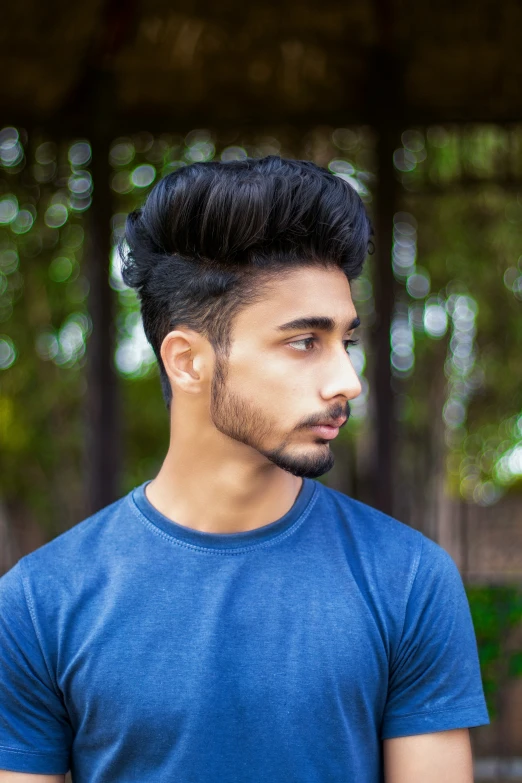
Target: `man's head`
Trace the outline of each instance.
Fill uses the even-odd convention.
[[[361,273],[372,228],[358,194],[346,182],[310,162],[268,158],[238,162],[193,164],[165,177],[152,190],[143,208],[129,215],[125,232],[129,250],[123,261],[123,280],[139,292],[145,333],[157,356],[166,406],[182,406],[185,421],[189,409],[205,427],[205,415],[214,431],[250,448],[274,464],[297,475],[320,476],[332,467],[334,461],[326,442],[309,426],[350,415],[348,401],[361,391],[346,350],[356,316],[348,283]],[[310,315],[331,319],[324,329],[303,324],[281,330],[282,325]]]

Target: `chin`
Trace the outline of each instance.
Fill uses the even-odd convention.
[[[288,452],[272,452],[268,457],[281,468],[298,477],[317,478],[327,473],[333,468],[335,459],[333,452],[330,450],[328,441],[319,439],[315,441],[315,446],[321,446],[321,449],[315,448],[311,451],[309,450],[294,455]]]

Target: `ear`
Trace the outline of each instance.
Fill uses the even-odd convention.
[[[165,370],[170,380],[174,390],[179,390],[189,394],[196,394],[201,392],[202,388],[209,379],[209,358],[209,352],[210,346],[203,336],[192,330],[183,328],[179,328],[168,333],[163,340],[160,351]]]

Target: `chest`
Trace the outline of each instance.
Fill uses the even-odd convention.
[[[311,721],[358,722],[363,715],[377,723],[385,704],[388,674],[387,652],[369,605],[353,580],[325,574],[313,577],[304,570],[265,569],[257,573],[236,567],[216,571],[208,570],[194,574],[193,580],[182,574],[139,584],[130,580],[113,580],[96,600],[80,607],[71,621],[68,648],[62,652],[59,680],[76,732],[86,734],[94,743],[116,738],[124,719],[129,737],[170,735],[171,742],[190,732],[195,735],[210,722],[224,732],[255,731],[260,722],[285,732],[289,725],[309,725]]]

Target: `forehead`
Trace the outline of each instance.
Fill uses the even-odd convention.
[[[237,334],[253,331],[266,333],[271,331],[276,332],[279,325],[303,316],[318,315],[331,317],[343,324],[357,315],[352,299],[349,282],[341,269],[305,268],[286,271],[282,276],[270,282],[262,299],[258,302],[242,309],[236,317],[234,331]]]

